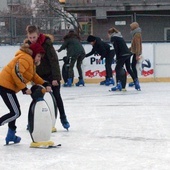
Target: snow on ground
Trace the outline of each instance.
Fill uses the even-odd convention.
[[[7,125],[0,127],[0,169],[10,170],[14,169],[19,170],[105,170],[169,170],[170,164],[170,113],[169,109],[170,105],[170,83],[141,83],[142,91],[137,91],[133,88],[127,87],[128,92],[109,92],[110,87],[101,86],[97,84],[88,84],[84,87],[61,88],[62,97],[64,102],[66,113],[71,126],[70,130],[67,132],[61,125],[59,118],[56,123],[57,132],[51,134],[51,140],[57,144],[61,143],[62,147],[55,149],[37,149],[29,148],[31,141],[30,135],[26,129],[28,109],[31,101],[31,97],[18,92],[18,97],[21,105],[22,113],[21,117],[17,119],[17,133],[22,139],[20,144],[4,146],[7,129]],[[0,101],[0,117],[8,111],[1,98]]]

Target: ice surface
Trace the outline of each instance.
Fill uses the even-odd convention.
[[[28,109],[31,101],[31,97],[18,92],[18,98],[21,104],[22,114],[17,120],[17,133],[22,139],[20,144],[4,146],[7,129],[7,125],[0,126],[0,170],[11,170],[13,169],[18,170],[169,170],[170,168],[170,93],[170,83],[141,83],[142,91],[137,91],[133,88],[127,87],[128,92],[111,92],[107,91],[112,87],[101,86],[97,84],[88,84],[84,87],[61,88],[61,92],[64,103],[67,116],[71,126],[68,132],[63,128],[58,117],[56,124],[57,132],[51,134],[51,140],[57,144],[61,143],[62,147],[55,149],[37,149],[29,148],[31,141],[30,135],[26,129]],[[8,112],[6,106],[0,97],[0,116]]]

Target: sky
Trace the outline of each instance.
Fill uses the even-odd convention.
[[[61,148],[45,149],[40,149],[30,148],[31,138],[29,132],[26,130],[28,111],[31,100],[31,96],[23,95],[20,91],[17,95],[21,106],[22,115],[17,120],[17,135],[22,138],[20,143],[15,145],[4,146],[7,129],[7,124],[0,127],[0,169],[10,170],[14,169],[19,170],[75,170],[155,170],[169,170],[170,164],[170,115],[169,111],[170,93],[170,83],[153,82],[151,83],[141,83],[141,91],[137,91],[132,87],[126,87],[127,92],[109,92],[110,86],[101,86],[98,84],[87,84],[83,87],[78,87],[74,86],[69,88],[61,87],[61,93],[64,103],[66,114],[71,126],[68,132],[62,126],[58,115],[56,123],[57,132],[51,134],[50,140],[57,144],[61,144]],[[8,110],[0,97],[0,116],[6,114]]]

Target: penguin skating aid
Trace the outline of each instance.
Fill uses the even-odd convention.
[[[55,127],[57,116],[57,106],[55,98],[53,94],[51,93],[53,92],[46,92],[44,96],[44,99],[48,106],[50,110],[52,121],[52,130],[50,131],[54,132],[58,131],[57,130]]]
[[[51,113],[49,107],[44,99],[43,99],[45,92],[44,88],[41,86],[34,85],[31,89],[32,93],[32,95],[31,95],[33,99],[30,105],[28,117],[29,132],[32,140],[32,142],[30,145],[31,148],[49,148],[53,146],[55,146],[53,141],[50,141],[52,125],[52,120]]]

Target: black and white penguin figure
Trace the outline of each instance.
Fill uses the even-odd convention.
[[[65,84],[66,83],[67,83],[69,77],[68,76],[70,64],[71,58],[67,56],[64,56],[63,59],[59,59],[59,61],[63,61],[64,63],[62,67],[62,76]],[[74,74],[73,72],[72,79],[72,84],[74,80]]]
[[[32,93],[31,96],[33,100],[32,101],[29,108],[28,118],[28,122],[29,130],[32,140],[32,142],[30,146],[31,147],[39,148],[40,147],[49,147],[54,145],[54,142],[50,141],[51,134],[52,120],[51,113],[49,107],[46,102],[43,98],[46,91],[46,90],[43,86],[39,85],[33,85],[31,89]]]
[[[52,131],[51,129],[52,133],[57,131],[57,129],[55,127],[56,122],[57,118],[57,107],[56,100],[52,92],[46,92],[44,96],[44,99],[48,106],[50,110],[52,121]]]

